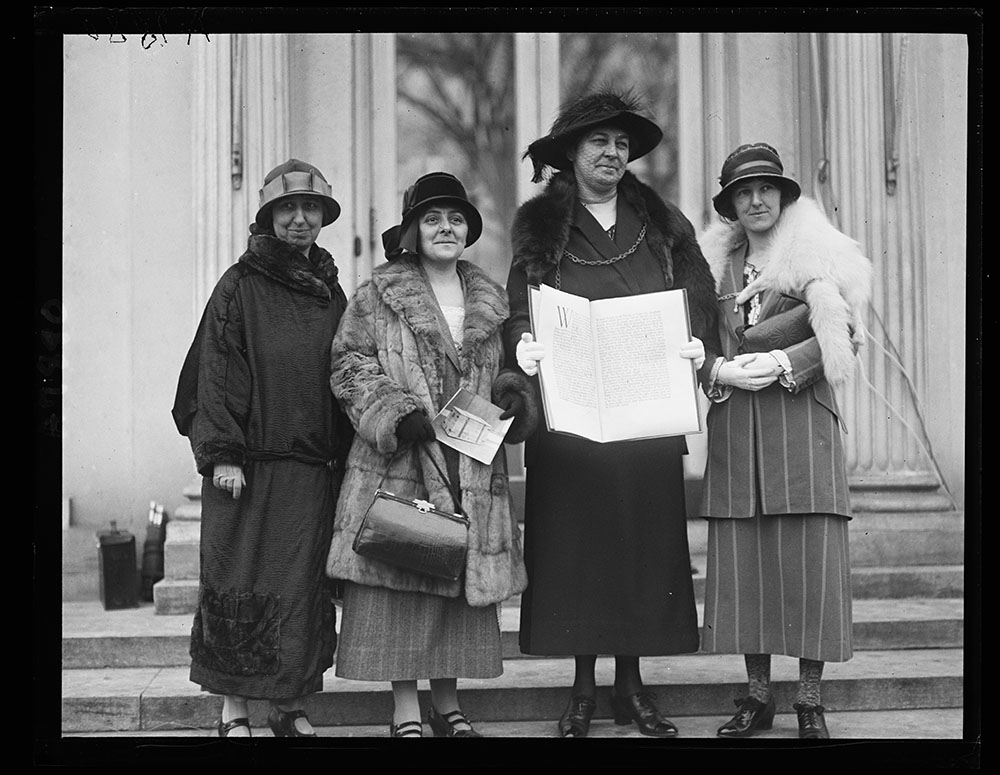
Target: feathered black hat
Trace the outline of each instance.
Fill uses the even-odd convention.
[[[567,155],[567,150],[573,147],[585,131],[600,125],[610,124],[621,128],[628,133],[630,142],[629,161],[637,159],[653,150],[662,138],[663,132],[653,120],[645,115],[646,110],[641,100],[630,91],[617,92],[608,88],[576,97],[563,103],[548,135],[531,143],[522,158],[531,157],[534,169],[533,182],[540,182],[545,165],[561,170],[572,169],[572,164]]]

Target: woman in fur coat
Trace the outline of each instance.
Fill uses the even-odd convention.
[[[617,724],[636,724],[642,735],[676,737],[677,727],[662,715],[642,682],[639,657],[697,652],[698,629],[687,535],[682,456],[687,451],[683,436],[603,443],[551,432],[541,424],[526,446],[525,546],[529,585],[521,604],[520,645],[526,654],[575,656],[575,680],[557,729],[563,737],[586,737],[597,700],[595,669],[597,655],[615,655],[612,711]],[[686,288],[694,339],[679,353],[699,365],[705,354],[701,338],[714,328],[715,301],[711,274],[697,244],[694,229],[683,214],[626,170],[627,163],[653,150],[663,135],[658,126],[642,114],[642,105],[629,93],[595,92],[565,104],[549,135],[528,146],[539,181],[546,166],[556,169],[543,192],[520,207],[512,228],[514,254],[508,282],[512,311],[506,334],[508,356],[533,378],[549,343],[532,341],[527,287],[543,283],[592,300]]]
[[[702,648],[706,652],[744,654],[749,684],[747,697],[736,700],[739,712],[717,730],[720,737],[745,737],[771,727],[776,708],[770,685],[771,653],[798,657],[801,671],[795,708],[802,738],[829,737],[820,696],[821,672],[826,661],[846,661],[852,657],[852,625],[848,523],[851,517],[841,420],[833,389],[850,376],[862,337],[861,312],[869,297],[871,266],[856,242],[834,228],[811,199],[801,197],[799,185],[785,175],[777,151],[765,143],[741,145],[724,162],[714,206],[723,221],[708,228],[699,240],[717,281],[719,336],[706,342],[707,359],[701,373],[703,386],[712,403],[708,415],[708,457],[701,513],[709,518],[707,583]]]
[[[293,158],[267,173],[246,253],[223,274],[210,299],[182,370],[173,414],[179,431],[190,438],[198,471],[203,475],[199,598],[191,638],[191,680],[224,697],[219,736],[250,736],[247,698],[271,700],[268,722],[275,736],[316,736],[303,709],[303,696],[322,690],[323,672],[332,665],[336,641],[335,612],[324,567],[339,483],[353,431],[329,391],[328,380],[331,342],[347,303],[332,255],[314,243],[322,227],[335,221],[341,211],[319,169]]]
[[[388,263],[375,269],[351,300],[333,346],[331,387],[357,430],[339,500],[327,568],[330,577],[345,580],[342,628],[336,670],[338,676],[359,680],[392,682],[394,702],[391,737],[423,736],[416,680],[430,679],[431,698],[428,719],[435,736],[479,736],[459,707],[456,678],[491,678],[502,674],[499,603],[523,591],[527,583],[518,522],[513,513],[503,448],[488,465],[436,442],[431,420],[461,386],[504,409],[503,417],[515,417],[505,441],[519,443],[533,427],[536,413],[528,379],[513,370],[503,371],[502,325],[510,312],[505,291],[461,255],[482,234],[482,220],[457,177],[440,172],[422,176],[405,194],[401,224],[383,234]],[[354,553],[352,544],[377,486],[399,495],[427,500],[443,511],[463,511],[470,519],[465,577],[453,582],[418,575]],[[462,503],[454,502],[449,483]]]

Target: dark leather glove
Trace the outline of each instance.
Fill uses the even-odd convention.
[[[419,410],[415,410],[403,417],[396,429],[396,437],[403,442],[417,442],[434,440],[436,436],[434,428],[426,414]]]
[[[500,416],[499,420],[505,420],[516,416],[524,410],[524,400],[522,396],[515,392],[507,392],[502,395],[497,404],[503,411]]]

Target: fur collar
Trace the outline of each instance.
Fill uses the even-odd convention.
[[[247,251],[238,260],[273,280],[303,293],[327,299],[333,298],[331,290],[336,287],[339,273],[331,253],[314,244],[311,248],[309,260],[293,246],[271,235],[265,234],[254,234],[249,238]]]
[[[443,334],[427,276],[420,268],[419,259],[403,256],[373,269],[371,282],[382,301],[398,315],[417,336],[433,344],[436,350],[444,350]],[[465,293],[465,316],[461,356],[463,360],[482,351],[481,345],[497,331],[509,315],[509,305],[506,291],[475,265],[465,260],[458,260],[457,270],[462,279]]]
[[[851,307],[860,311],[869,300],[872,268],[870,260],[862,253],[858,243],[835,228],[827,219],[814,200],[802,195],[796,202],[786,207],[774,229],[774,235],[767,253],[766,265],[757,281],[746,289],[748,296],[765,289],[776,289],[783,293],[801,291],[812,281],[825,280],[833,283]],[[719,222],[707,228],[699,238],[700,245],[718,284],[734,253],[745,245],[747,240],[745,231],[739,223]]]
[[[513,266],[521,268],[527,276],[529,283],[537,284],[558,264],[569,238],[577,192],[575,176],[572,169],[553,174],[545,190],[519,208],[512,227]],[[681,227],[679,211],[666,205],[660,197],[627,170],[618,185],[618,194],[634,208],[641,222],[647,224],[647,238],[649,246],[661,264],[669,286],[673,286],[673,266],[671,252],[675,237]]]
[[[759,278],[741,291],[736,301],[741,302],[758,292],[773,290],[786,294],[803,296],[810,309],[810,321],[823,355],[824,372],[829,380],[835,383],[844,381],[853,370],[856,350],[863,342],[864,325],[862,315],[870,297],[872,266],[857,242],[839,231],[830,223],[813,199],[803,196],[784,209],[775,227],[772,241],[766,252],[767,260]],[[739,223],[719,222],[707,228],[698,239],[718,287],[733,259],[747,242],[745,230]]]

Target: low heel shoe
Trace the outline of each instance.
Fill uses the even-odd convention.
[[[775,703],[772,695],[765,703],[754,697],[749,697],[733,700],[739,709],[733,718],[718,728],[717,735],[724,738],[737,738],[748,737],[761,730],[768,730],[772,728],[775,714]]]

